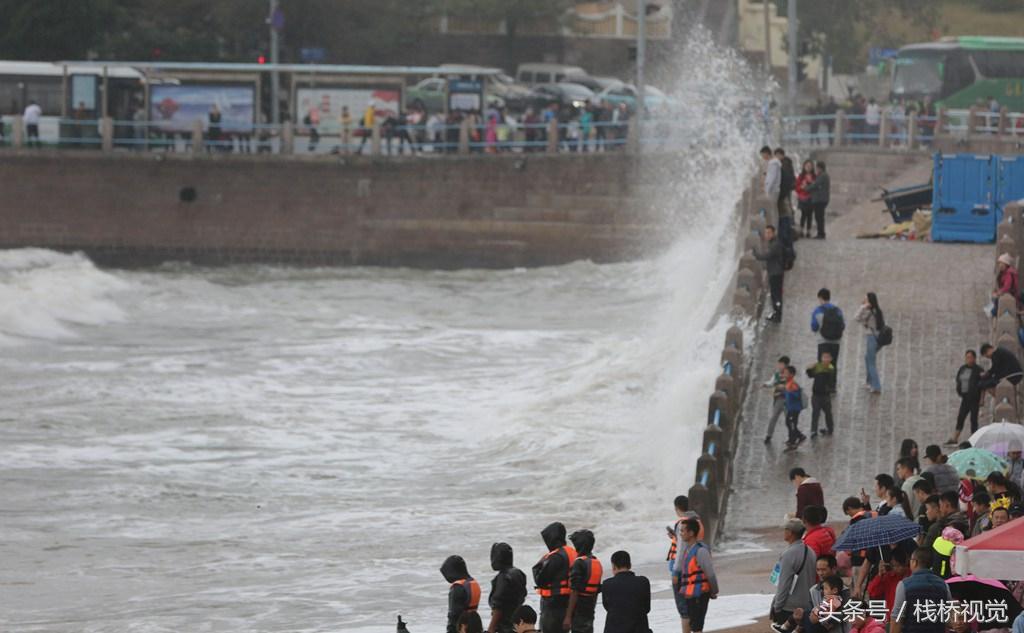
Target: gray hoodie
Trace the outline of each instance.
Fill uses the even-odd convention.
[[[809,609],[816,605],[811,604],[810,588],[816,583],[816,556],[813,550],[805,544],[801,539],[789,545],[779,559],[780,571],[776,593],[772,603],[772,609],[776,612],[782,611],[791,612],[797,608]]]

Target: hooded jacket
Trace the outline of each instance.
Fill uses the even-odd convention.
[[[469,589],[464,585],[453,585],[449,588],[448,606],[447,633],[456,633],[456,623],[469,606],[470,598]],[[464,559],[456,554],[446,558],[440,569],[441,573],[447,582],[454,583],[460,580],[471,579]]]
[[[492,545],[490,556],[492,569],[498,572],[492,580],[488,603],[492,611],[500,611],[498,630],[512,630],[512,617],[515,610],[524,603],[527,593],[526,578],[525,573],[513,566],[513,548],[506,543],[496,543]]]
[[[594,534],[589,530],[584,529],[573,533],[570,538],[577,552],[578,557],[574,562],[570,570],[570,587],[577,592],[583,592],[588,584],[590,572],[590,565],[588,560],[579,557],[593,558],[593,550],[595,543]],[[577,610],[581,605],[591,610],[596,603],[596,594],[592,596],[579,596]]]
[[[569,570],[569,557],[558,555],[545,555],[532,568],[535,585],[539,587],[557,587],[562,580],[568,578]],[[566,547],[566,529],[562,523],[555,522],[550,524],[541,531],[541,536],[549,552]],[[559,606],[567,604],[569,596],[555,595],[548,599],[552,605]]]

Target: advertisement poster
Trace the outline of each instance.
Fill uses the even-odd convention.
[[[184,85],[165,85],[152,85],[150,119],[162,130],[168,132],[191,132],[195,120],[201,120],[205,131],[209,126],[209,115],[214,105],[221,111],[221,129],[226,132],[251,130],[254,120],[254,88],[250,85],[218,85],[206,84]]]
[[[449,102],[449,111],[480,111],[482,108],[483,83],[478,81],[456,80],[452,80],[448,82]]]
[[[347,105],[354,126],[358,126],[364,112],[371,101],[374,105],[376,116],[378,120],[397,115],[400,107],[400,90],[394,86],[385,88],[363,87],[328,87],[298,88],[296,92],[296,119],[301,122],[313,108],[318,110],[321,124],[334,126],[338,123],[342,107]]]

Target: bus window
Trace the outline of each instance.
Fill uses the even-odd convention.
[[[534,77],[533,73],[528,71],[524,71],[519,74],[519,82],[526,84],[530,84],[534,83]]]
[[[968,56],[965,51],[955,51],[947,57],[942,88],[941,96],[946,97],[956,93],[972,85],[976,80],[976,74]]]
[[[895,71],[893,81],[893,94],[899,96],[918,97],[928,95],[937,96],[942,92],[944,57],[940,54],[906,54],[897,58],[895,64]]]
[[[557,73],[555,76],[555,82],[562,82],[566,77],[566,75],[561,73]]]
[[[551,81],[551,77],[550,73],[542,72],[538,72],[535,76],[536,83],[548,83]]]
[[[971,55],[980,74],[986,78],[1011,78],[1015,79],[1024,76],[1024,51],[972,51]]]

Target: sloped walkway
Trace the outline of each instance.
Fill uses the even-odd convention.
[[[841,500],[865,487],[871,492],[875,474],[892,471],[902,438],[915,438],[923,455],[926,444],[941,443],[952,433],[959,401],[954,391],[954,375],[967,348],[976,348],[989,337],[989,321],[983,312],[993,273],[994,245],[955,245],[854,238],[866,226],[880,228],[884,223],[877,203],[861,205],[833,221],[828,240],[800,240],[796,268],[785,277],[785,317],[782,325],[764,327],[758,337],[734,467],[733,485],[725,521],[726,535],[758,527],[781,526],[784,513],[795,511],[794,489],[788,480],[788,469],[800,465],[822,482],[831,521],[841,517]],[[809,326],[811,312],[817,304],[816,292],[826,286],[848,319],[839,362],[839,392],[833,404],[837,429],[834,436],[805,442],[796,452],[783,452],[786,435],[784,420],[779,420],[771,446],[762,444],[772,406],[770,390],[757,387],[771,375],[777,358],[785,353],[799,370],[798,383],[809,388],[810,382],[802,372],[816,358],[816,341]],[[864,342],[861,328],[852,318],[867,291],[875,291],[894,334],[894,345],[881,350],[878,359],[884,393],[872,396],[865,388]],[[801,431],[810,435],[810,409],[801,413]],[[918,164],[909,179],[897,180],[911,182],[922,169]]]

